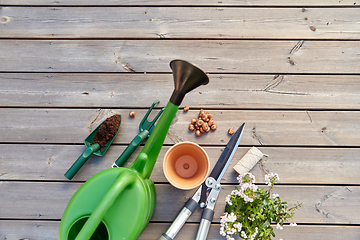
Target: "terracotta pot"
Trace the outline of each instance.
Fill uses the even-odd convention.
[[[180,189],[187,190],[195,188],[201,185],[208,176],[210,169],[210,163],[209,158],[207,154],[204,149],[195,143],[189,142],[182,142],[176,144],[169,149],[165,155],[163,163],[163,168],[164,174],[168,181],[175,187]]]

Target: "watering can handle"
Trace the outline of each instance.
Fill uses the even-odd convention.
[[[80,169],[90,157],[92,154],[100,149],[100,146],[97,142],[86,149],[80,156],[73,164],[64,175],[64,176],[70,180],[71,180]]]
[[[132,183],[134,183],[136,179],[136,175],[130,172],[126,171],[119,174],[119,175],[115,181],[104,196],[93,212],[88,219],[78,234],[75,240],[86,240],[90,239],[107,212],[113,204],[118,197],[121,192]]]
[[[149,132],[148,130],[144,130],[138,134],[131,142],[128,146],[122,153],[118,159],[117,159],[113,165],[113,166],[118,167],[122,167],[128,159],[136,149],[141,143],[143,141],[149,136]]]

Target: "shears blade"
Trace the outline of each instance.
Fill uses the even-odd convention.
[[[220,182],[226,171],[238,147],[242,137],[244,129],[245,123],[243,123],[237,130],[231,138],[219,158],[215,166],[209,176],[209,178],[213,178],[214,179],[218,182]],[[207,189],[205,181],[202,185],[201,195],[200,199],[200,203],[205,203]],[[203,204],[202,204],[202,206],[207,206]]]
[[[242,137],[244,129],[245,123],[243,123],[238,129],[233,136],[229,141],[224,151],[221,155],[218,161],[218,162],[225,161],[225,165],[222,168],[222,170],[216,179],[216,176],[217,172],[215,172],[213,177],[218,181],[220,182],[226,171],[235,153],[236,152]],[[213,170],[213,172],[219,170],[216,170],[216,165]],[[212,174],[209,175],[212,176]]]

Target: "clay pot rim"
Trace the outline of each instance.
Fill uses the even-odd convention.
[[[199,144],[193,142],[187,141],[183,141],[185,142],[180,142],[175,144],[168,149],[164,157],[163,162],[163,172],[166,178],[170,184],[179,189],[184,190],[190,190],[200,186],[206,179],[209,175],[210,171],[210,161],[209,157],[207,153]],[[207,163],[207,167],[205,177],[194,184],[187,187],[182,186],[173,181],[173,179],[169,176],[168,172],[165,167],[166,163],[167,156],[170,154],[171,150],[179,145],[183,145],[184,144],[189,144],[194,146],[204,153],[205,157],[206,155]]]

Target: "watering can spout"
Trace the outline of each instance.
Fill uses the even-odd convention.
[[[173,60],[170,64],[173,73],[173,77],[175,88],[169,101],[154,130],[147,141],[143,149],[132,165],[129,167],[134,169],[145,179],[149,178],[163,144],[172,121],[185,95],[192,90],[202,85],[206,85],[209,81],[208,76],[200,69],[192,64],[182,60]],[[141,155],[146,152],[147,160],[145,166],[141,169],[137,166],[143,166],[138,162],[142,161]]]
[[[182,60],[173,60],[170,64],[171,69],[172,69],[175,88],[171,97],[169,101],[175,105],[180,105],[185,95],[192,90],[202,85],[206,85],[209,81],[208,76],[200,69],[194,65]]]

